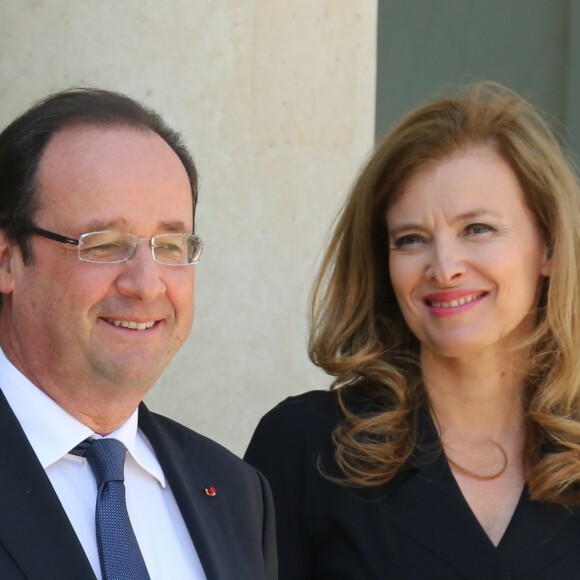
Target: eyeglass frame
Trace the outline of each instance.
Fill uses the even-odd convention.
[[[148,238],[134,235],[127,232],[121,232],[127,234],[133,237],[135,241],[132,253],[122,260],[106,261],[95,261],[82,258],[80,254],[80,245],[83,237],[92,234],[103,233],[107,232],[116,233],[111,230],[105,230],[86,232],[77,239],[71,238],[39,227],[32,224],[25,224],[26,231],[60,243],[76,246],[78,259],[86,263],[105,264],[123,263],[133,258],[136,248],[137,241],[148,241],[153,259],[156,263],[169,266],[190,266],[199,263],[204,244],[203,239],[196,234],[180,234],[188,237],[194,237],[200,242],[200,248],[198,258],[192,262],[180,263],[168,263],[159,261],[155,255],[155,247],[153,243],[153,239],[166,235],[175,235],[172,233],[155,235]]]

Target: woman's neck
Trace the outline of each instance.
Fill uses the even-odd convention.
[[[472,440],[488,439],[501,444],[521,433],[523,424],[522,396],[523,380],[523,373],[515,367],[512,361],[508,362],[497,358],[485,361],[480,360],[475,363],[435,356],[430,353],[423,353],[421,359],[424,382],[431,408],[442,436],[454,438],[458,436]]]

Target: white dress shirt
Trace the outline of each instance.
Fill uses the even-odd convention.
[[[95,531],[96,482],[88,462],[82,457],[72,455],[68,452],[87,437],[101,437],[69,414],[17,370],[0,350],[0,386],[56,492],[86,553],[97,578],[102,579],[98,554]],[[137,409],[122,426],[108,436],[120,440],[128,449],[125,465],[125,480],[128,514],[152,580],[206,580],[200,561],[172,492],[150,444],[137,425],[138,413]]]

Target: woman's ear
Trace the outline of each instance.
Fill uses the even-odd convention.
[[[0,229],[0,294],[11,294],[14,288],[14,280],[12,272],[12,266],[13,248],[8,239],[4,230]]]
[[[541,268],[540,270],[540,274],[545,277],[550,277],[552,272],[552,259],[553,253],[546,243],[544,246],[544,254],[542,260]]]

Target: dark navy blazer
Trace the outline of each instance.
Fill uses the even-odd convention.
[[[254,469],[214,442],[164,417],[152,413],[142,404],[139,410],[139,425],[152,445],[174,495],[197,551],[208,580],[275,580],[277,576],[273,514],[270,491],[262,476]],[[5,398],[0,391],[0,580],[94,580],[95,576],[80,543],[50,482]],[[208,496],[203,490],[211,485],[218,491],[215,497]]]

